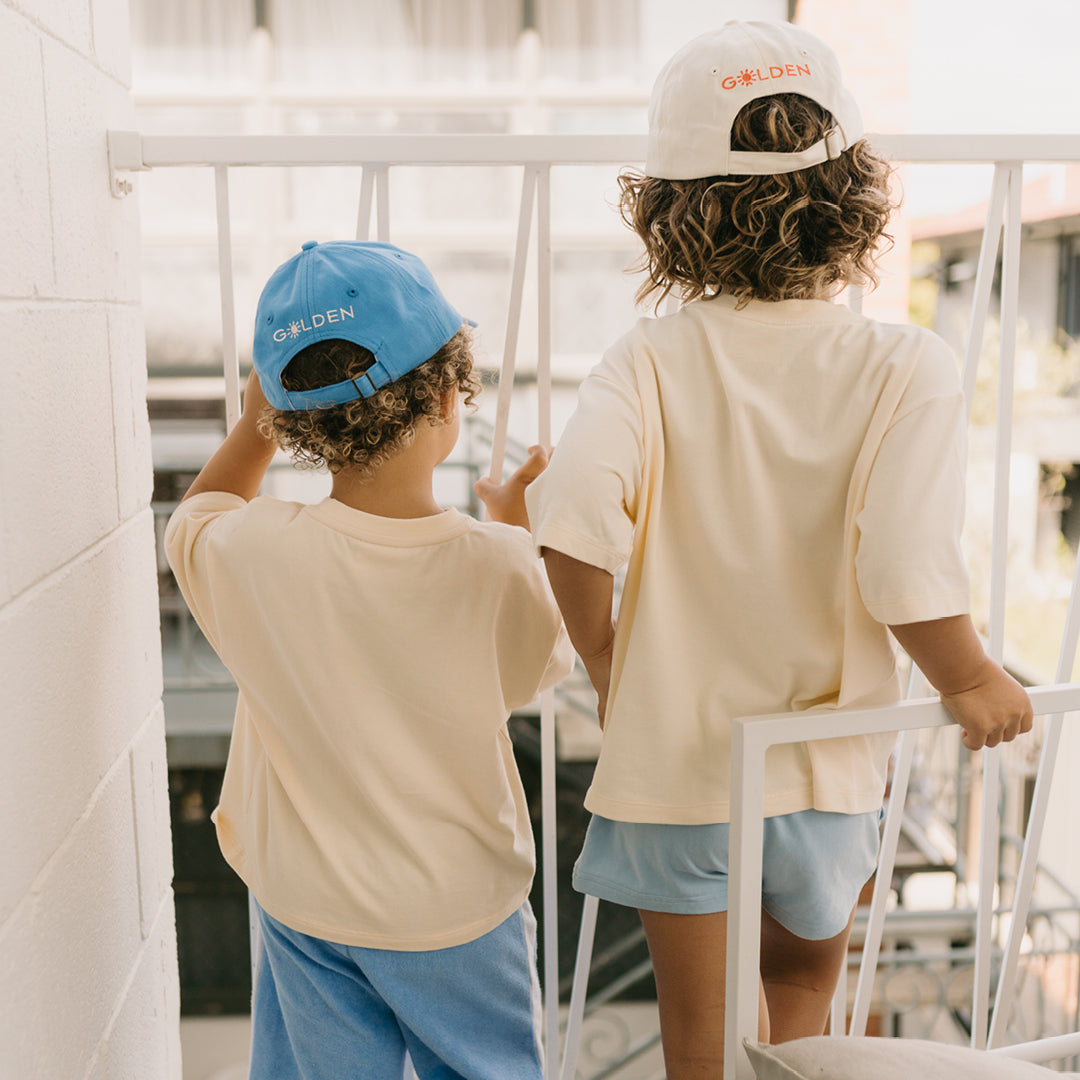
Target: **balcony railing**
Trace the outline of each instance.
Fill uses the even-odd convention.
[[[502,476],[530,249],[536,261],[537,438],[551,442],[551,167],[635,165],[645,157],[643,136],[159,136],[110,131],[108,142],[115,194],[125,194],[128,171],[184,166],[211,167],[215,180],[227,424],[239,416],[240,388],[233,279],[229,170],[263,166],[341,165],[361,169],[356,237],[369,239],[373,215],[377,240],[390,240],[389,173],[395,166],[485,166],[522,168],[523,177],[496,417],[491,443],[490,475]],[[995,466],[988,650],[996,660],[1003,660],[1007,534],[1021,232],[1020,195],[1025,162],[1080,163],[1080,135],[878,135],[872,142],[900,164],[980,163],[994,166],[964,357],[963,383],[970,408],[1001,242],[1001,295]],[[1055,1060],[1080,1053],[1080,1033],[1008,1047],[1001,1047],[1014,998],[1020,946],[1027,924],[1054,766],[1066,715],[1080,709],[1080,685],[1070,683],[1080,626],[1076,566],[1054,684],[1030,690],[1036,714],[1048,716],[1007,934],[996,923],[995,894],[999,879],[1000,750],[984,751],[980,863],[970,1027],[972,1046],[1028,1060]],[[734,728],[732,851],[728,957],[728,1047],[756,1033],[763,773],[767,747],[808,738],[796,716],[740,718]],[[888,731],[901,731],[874,894],[869,914],[849,1034],[862,1034],[866,1024],[917,731],[944,727],[952,722],[938,700],[922,697],[926,686],[914,672],[910,700],[892,707],[820,715],[813,738]],[[542,851],[545,925],[544,986],[558,987],[554,806],[555,742],[553,693],[542,701],[541,722],[544,821]],[[587,897],[561,1059],[556,993],[546,994],[544,1018],[548,1079],[574,1077],[597,904]],[[742,1052],[728,1053],[725,1080],[753,1080],[748,1061]],[[843,981],[833,1009],[833,1032],[844,1031],[847,1006]],[[991,966],[1001,960],[993,1008]]]

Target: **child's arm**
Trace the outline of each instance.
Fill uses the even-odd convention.
[[[245,392],[241,417],[218,449],[197,476],[184,496],[185,500],[196,494],[209,491],[234,493],[249,501],[257,495],[259,487],[276,449],[276,443],[263,437],[256,428],[258,418],[266,402],[257,377],[253,370],[250,374]]]
[[[525,489],[546,469],[550,453],[544,446],[534,445],[529,448],[529,458],[503,484],[498,485],[485,476],[474,484],[474,491],[484,503],[490,520],[530,529],[524,498]]]
[[[1033,721],[1032,707],[1024,689],[995,662],[987,656],[968,614],[889,627],[895,637],[940,695],[943,703],[961,728],[963,744],[970,750],[996,746],[1032,729]]]
[[[614,576],[606,570],[580,561],[554,549],[545,547],[542,552],[549,580],[572,643],[585,666],[598,697],[598,715],[601,728],[604,724],[610,681],[615,625],[612,615]]]

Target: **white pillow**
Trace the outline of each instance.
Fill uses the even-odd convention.
[[[1062,1080],[1067,1077],[1080,1078],[1080,1074],[1055,1072],[1043,1066],[980,1050],[913,1039],[823,1036],[803,1038],[776,1045],[760,1044],[748,1039],[744,1045],[759,1080],[939,1080]]]

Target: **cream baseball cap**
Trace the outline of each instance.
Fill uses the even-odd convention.
[[[693,179],[717,175],[768,175],[798,171],[836,157],[863,136],[859,108],[842,83],[838,60],[830,48],[816,36],[789,23],[735,20],[690,41],[671,57],[659,74],[651,94],[645,174],[661,179]],[[734,152],[729,145],[734,118],[744,106],[755,99],[781,93],[799,94],[815,101],[832,115],[835,124],[825,137],[797,153]]]

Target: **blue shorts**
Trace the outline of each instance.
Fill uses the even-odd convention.
[[[684,914],[707,914],[728,910],[728,824],[681,825],[620,822],[593,816],[584,845],[574,869],[573,884],[578,891],[637,909]],[[876,869],[881,811],[854,815],[808,810],[764,819],[762,908],[794,934],[807,940],[823,940],[836,936],[846,927],[861,890]]]
[[[250,1080],[402,1080],[406,1051],[420,1080],[542,1080],[539,995],[535,956],[535,921],[527,902],[497,928],[471,942],[450,948],[416,952],[362,948],[332,943],[291,930],[256,906],[264,944],[256,963]]]

